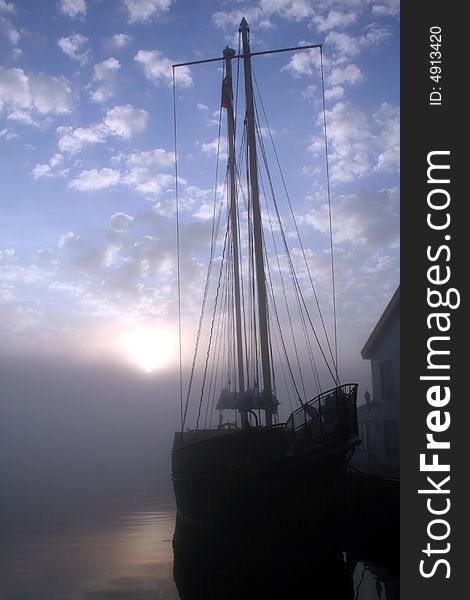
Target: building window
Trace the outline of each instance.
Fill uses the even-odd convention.
[[[396,455],[399,453],[398,434],[397,425],[395,420],[384,420],[384,431],[385,451],[387,455]]]
[[[390,361],[381,364],[381,375],[382,397],[384,399],[389,399],[394,398],[394,386],[393,367],[393,363]]]

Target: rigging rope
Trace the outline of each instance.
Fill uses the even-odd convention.
[[[253,77],[256,89],[261,106],[272,147],[283,186],[286,197],[304,261],[317,308],[322,327],[333,365],[336,375],[335,382],[339,383],[337,363],[336,336],[336,309],[334,304],[333,318],[334,322],[336,359],[333,355],[332,349],[315,287],[304,247],[288,190],[287,185],[271,130],[262,98],[254,70],[252,70]],[[331,217],[331,202],[329,188],[329,175],[327,170],[328,193],[330,210],[330,219]],[[335,283],[333,274],[332,281],[333,293],[335,297]],[[330,222],[330,250],[332,246],[331,230],[331,219]],[[258,113],[257,115],[258,127],[260,127]],[[259,136],[262,145],[264,146],[261,136]],[[325,142],[326,140],[326,128],[325,130]]]
[[[328,207],[329,221],[330,243],[331,266],[332,282],[333,319],[334,321],[334,334],[335,360],[336,372],[339,385],[338,364],[337,331],[336,306],[335,274],[334,263],[333,240],[332,220],[331,201],[330,179],[329,174],[329,159],[327,133],[326,108],[325,97],[324,72],[323,61],[323,50],[321,45],[320,48],[321,77],[322,87],[323,119],[325,147],[325,157],[326,169],[327,187]]]
[[[178,321],[178,338],[179,360],[179,380],[180,402],[180,417],[181,431],[183,431],[184,424],[183,421],[183,387],[182,364],[182,338],[181,315],[181,281],[180,258],[180,235],[179,212],[179,199],[178,176],[177,140],[176,96],[175,67],[173,67],[172,75],[173,91],[173,111],[174,133],[174,158],[175,180],[176,225],[177,264],[177,299]]]
[[[219,111],[218,138],[215,175],[213,213],[210,254],[202,304],[193,358],[190,375],[182,424],[182,431],[186,421],[189,402],[193,382],[196,363],[206,304],[215,251],[215,247],[219,229],[222,206],[221,200],[217,217],[215,219],[217,200],[218,177],[220,150],[221,128],[222,112],[222,106],[220,106]],[[223,198],[225,189],[227,184],[227,178],[228,172],[227,170],[224,185],[224,189],[221,198]],[[222,70],[222,83],[224,76],[224,70]]]
[[[259,120],[256,106],[255,108],[259,141],[270,186],[279,227],[285,250],[294,286],[296,297],[300,298],[313,333],[326,366],[332,377],[334,382],[337,383],[337,378],[334,373],[325,354],[319,339],[306,304],[294,267],[287,242],[277,202],[271,177],[267,163],[267,158],[263,140],[259,132]],[[334,367],[334,360],[333,362],[333,369]]]
[[[206,353],[206,357],[200,396],[196,426],[196,432],[199,428],[199,423],[204,392],[209,358],[210,356],[213,332],[218,301],[221,280],[224,264],[224,260],[227,244],[229,228],[229,223],[228,221],[226,229],[224,244],[221,262],[217,287],[211,324],[208,346]]]

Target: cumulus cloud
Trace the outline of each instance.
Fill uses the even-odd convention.
[[[399,154],[399,115],[398,108],[385,102],[371,118],[364,111],[348,102],[341,100],[334,105],[332,109],[326,111],[331,170],[330,169],[332,183],[343,183],[356,180],[377,171],[393,170],[398,168]],[[320,138],[314,138],[309,150],[315,155],[319,153],[322,145]]]
[[[12,45],[15,46],[17,45],[21,37],[20,33],[12,23],[9,19],[2,16],[0,16],[0,30],[7,38]]]
[[[269,15],[265,15],[261,7],[257,6],[246,6],[230,10],[222,10],[217,12],[212,16],[212,20],[215,26],[225,31],[229,29],[232,30],[236,27],[238,27],[243,17],[247,20],[251,27],[255,27],[259,29],[268,29],[272,27],[272,25],[269,19]]]
[[[70,188],[82,191],[93,191],[107,187],[119,185],[128,186],[140,194],[154,199],[174,186],[174,179],[173,168],[174,162],[173,153],[157,148],[149,151],[137,152],[126,155],[120,155],[113,160],[114,168],[104,168],[100,170],[93,169],[84,171],[70,183]],[[185,184],[184,179],[180,179],[181,185]]]
[[[143,50],[139,50],[134,59],[143,69],[145,77],[154,83],[172,86],[173,78],[172,61],[164,57],[159,50],[149,51]],[[175,79],[178,86],[185,88],[192,86],[193,83],[190,68],[185,66],[175,69]]]
[[[5,140],[9,141],[18,137],[18,136],[15,131],[9,128],[4,128],[0,130],[0,138],[7,139]]]
[[[79,33],[74,33],[69,36],[61,38],[57,42],[62,51],[71,59],[77,61],[82,65],[88,63],[90,51],[87,47],[88,42],[88,38]]]
[[[363,80],[363,75],[360,69],[357,65],[353,64],[349,64],[343,68],[339,67],[335,67],[328,75],[328,84],[334,87],[344,84],[350,84],[352,85],[358,83]]]
[[[48,178],[53,177],[65,177],[68,173],[68,169],[59,168],[62,166],[64,158],[62,154],[57,153],[52,156],[48,163],[37,163],[33,169],[32,172],[34,179]]]
[[[119,233],[127,233],[132,229],[134,221],[134,217],[125,213],[121,212],[117,212],[112,215],[110,220],[111,222],[111,229]]]
[[[110,40],[110,45],[116,49],[121,49],[126,47],[131,43],[132,39],[130,35],[122,33],[115,33]]]
[[[121,68],[119,61],[115,57],[111,57],[106,60],[95,65],[93,71],[93,75],[91,87],[93,88],[90,93],[91,99],[95,102],[102,103],[114,96],[115,92],[117,74]]]
[[[122,0],[128,12],[128,18],[130,23],[146,23],[158,18],[168,12],[174,0]]]
[[[35,109],[42,114],[52,113],[57,114],[66,114],[71,111],[72,97],[72,92],[70,84],[65,78],[39,74],[30,78],[30,84],[32,103]]]
[[[365,246],[372,255],[384,248],[397,246],[399,241],[399,193],[397,188],[379,190],[377,191],[365,191],[360,194],[342,195],[335,199],[333,212],[334,241],[339,244],[349,244],[353,246]],[[329,230],[329,219],[328,204],[323,204],[317,209],[312,209],[299,218],[302,223],[310,225],[318,231],[327,234]]]
[[[400,160],[400,119],[398,107],[392,105],[384,102],[373,116],[374,121],[380,127],[380,131],[377,142],[381,145],[382,149],[377,158],[376,170],[380,172],[395,170],[399,168]]]
[[[383,27],[379,27],[375,24],[371,24],[363,34],[354,36],[344,32],[330,31],[326,37],[325,42],[331,54],[334,64],[342,64],[349,61],[352,58],[359,55],[364,49],[378,47],[386,42],[391,36],[391,32]]]
[[[312,20],[319,32],[329,31],[336,28],[347,28],[356,22],[357,17],[356,13],[350,10],[349,11],[331,10],[325,15],[314,15]]]
[[[296,78],[304,76],[309,76],[316,72],[318,74],[320,67],[320,57],[317,50],[309,50],[304,52],[295,52],[291,57],[288,64],[281,69],[284,71],[288,71]]]
[[[114,186],[119,182],[120,177],[119,172],[108,168],[104,168],[100,170],[94,169],[82,171],[79,176],[71,181],[69,185],[70,188],[79,191],[94,191]]]
[[[200,143],[200,148],[203,153],[210,156],[217,156],[219,153],[219,157],[224,160],[227,158],[227,154],[226,150],[227,146],[227,138],[221,135],[220,140],[217,138],[210,142],[204,142]]]
[[[58,143],[58,147],[61,152],[72,154],[76,154],[82,151],[86,146],[105,142],[107,135],[107,130],[102,123],[84,127],[75,128],[63,126],[57,128],[57,134],[59,138]]]
[[[67,79],[43,74],[29,75],[20,68],[5,69],[0,67],[0,110],[5,109],[13,120],[21,121],[26,124],[35,124],[34,114],[39,115],[53,114],[58,115],[71,113],[73,103],[73,96],[71,86]]]
[[[150,168],[155,166],[160,167],[173,167],[174,163],[174,152],[169,152],[161,148],[157,148],[149,151],[138,152],[130,154],[126,159],[127,164],[132,168]]]
[[[85,0],[59,0],[59,8],[62,13],[67,16],[71,18],[78,18],[86,16],[86,9],[87,9]]]
[[[131,104],[121,106],[117,106],[107,111],[106,115],[103,120],[104,123],[112,135],[128,139],[135,133],[145,130],[148,120],[148,114],[145,110],[134,108]]]
[[[15,7],[13,3],[12,2],[8,2],[5,0],[0,0],[0,13],[14,14],[15,12]]]
[[[145,129],[148,119],[148,114],[145,110],[136,108],[129,104],[122,106],[116,106],[106,112],[102,122],[93,124],[87,127],[83,127],[75,128],[62,126],[57,128],[58,142],[58,147],[61,152],[72,154],[76,154],[82,151],[87,146],[105,142],[108,137],[111,136],[128,139],[134,134],[140,132]]]
[[[3,248],[5,249],[0,249],[0,259],[7,258],[9,259],[15,256],[15,252],[14,248]]]
[[[372,9],[372,13],[379,16],[395,16],[399,15],[400,9],[400,0],[381,0],[373,4]]]

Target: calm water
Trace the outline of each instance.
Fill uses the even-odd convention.
[[[179,598],[172,576],[173,557],[171,542],[174,525],[175,507],[170,501],[155,501],[148,504],[140,502],[134,506],[113,510],[111,514],[75,514],[54,518],[39,519],[40,524],[34,523],[12,524],[4,526],[0,534],[0,600],[90,600],[124,598],[131,600],[175,600]]]
[[[172,576],[173,556],[171,540],[174,527],[175,507],[172,501],[155,499],[150,502],[134,501],[131,505],[93,513],[89,510],[55,516],[27,516],[3,525],[0,532],[0,600],[125,600],[178,600],[179,596]],[[359,564],[354,575],[354,596],[359,585],[357,599],[370,600],[378,598],[392,600],[396,598],[396,583],[378,568]]]

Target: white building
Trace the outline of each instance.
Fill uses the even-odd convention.
[[[400,407],[400,290],[399,286],[370,335],[361,352],[362,357],[371,361],[372,381],[372,396],[367,390],[364,396],[366,403],[358,407],[359,435],[362,441],[351,463],[358,468],[368,472],[374,472],[392,476],[399,476],[399,429]]]

